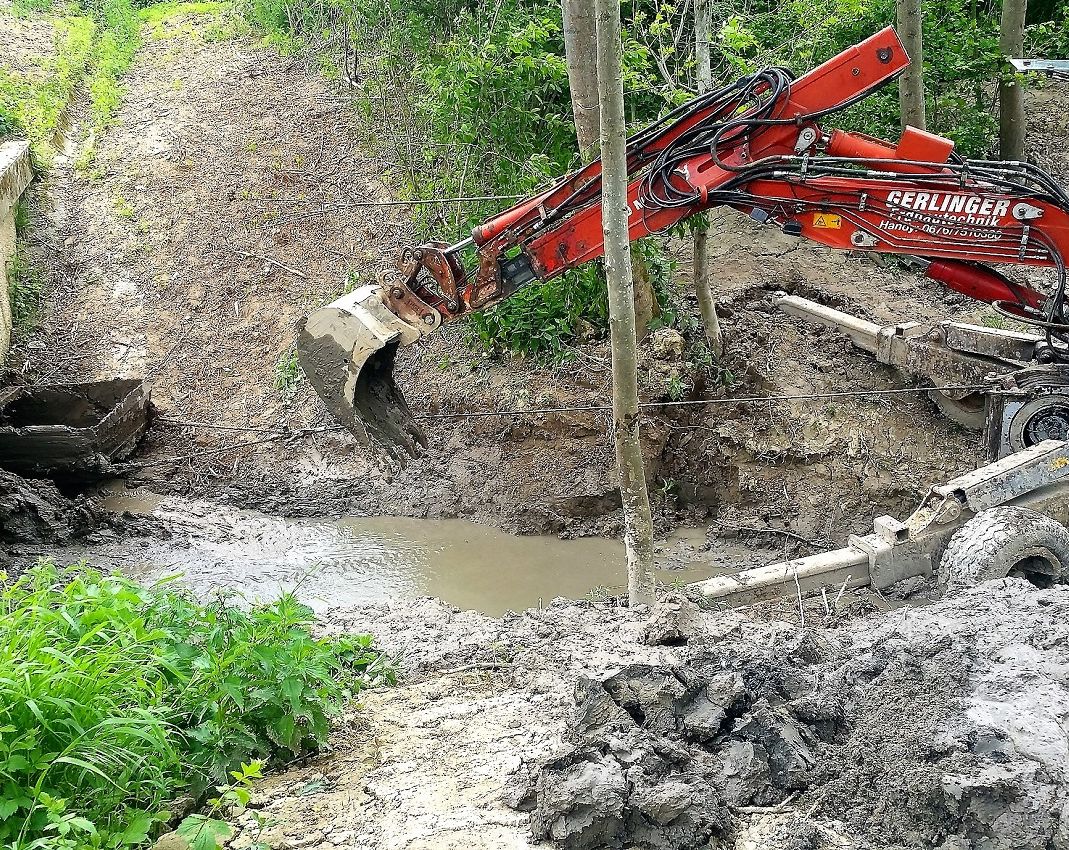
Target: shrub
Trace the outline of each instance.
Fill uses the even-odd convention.
[[[62,571],[45,562],[0,591],[0,843],[9,848],[121,847],[143,843],[169,815],[163,806],[181,794],[197,796],[251,759],[284,760],[319,746],[327,736],[328,718],[348,694],[367,684],[392,680],[392,672],[366,636],[324,641],[310,636],[311,612],[288,594],[273,603],[243,610],[221,601],[202,605],[176,589],[148,588],[83,567]]]

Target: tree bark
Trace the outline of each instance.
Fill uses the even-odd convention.
[[[571,101],[578,146],[582,163],[587,164],[600,156],[600,115],[597,64],[595,60],[597,44],[595,10],[593,0],[562,0],[562,10],[565,48]],[[645,263],[639,251],[631,251],[635,297],[636,319],[639,336],[644,337],[649,324],[658,312],[658,305]]]
[[[1023,55],[1024,28],[1027,11],[1027,0],[1004,0],[1001,21],[1000,48],[1004,61],[1004,70],[999,82],[1000,124],[999,139],[999,155],[1002,160],[1021,161],[1025,159],[1026,119],[1024,103],[1024,91],[1020,81],[1005,60]]]
[[[911,126],[924,130],[926,126],[923,69],[922,0],[896,0],[897,22],[898,33],[911,62],[899,78],[899,98],[901,123],[902,127]]]
[[[711,224],[699,226],[693,232],[693,277],[700,310],[703,319],[707,344],[713,359],[719,361],[723,355],[723,341],[716,308],[716,303],[712,290],[712,273],[708,247],[709,243],[715,236],[716,228]],[[697,89],[699,94],[712,90],[710,38],[711,24],[711,0],[695,0],[695,41]]]
[[[562,0],[563,31],[571,101],[579,151],[582,162],[586,164],[599,156],[600,120],[597,65],[592,59],[596,50],[596,23],[592,0]]]
[[[602,217],[609,312],[613,384],[613,425],[624,517],[629,604],[653,603],[655,597],[652,570],[653,542],[652,518],[641,449],[637,372],[637,341],[628,221],[630,211],[627,194],[628,181],[622,71],[622,44],[619,0],[595,0],[597,41],[597,64],[601,127],[600,141],[602,165]]]

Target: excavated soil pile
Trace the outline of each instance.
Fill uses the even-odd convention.
[[[538,837],[564,848],[704,848],[711,850],[861,850],[1069,848],[1069,589],[1035,589],[1023,581],[1004,579],[930,605],[844,621],[841,607],[824,616],[806,609],[806,628],[768,616],[791,616],[788,607],[703,613],[681,601],[662,604],[653,614],[596,603],[564,603],[493,619],[424,599],[334,611],[325,618],[327,630],[373,633],[382,648],[399,658],[404,684],[365,693],[332,737],[333,752],[266,781],[251,804],[265,820],[262,830],[251,812],[236,814],[236,850],[263,843],[282,850],[307,846],[328,850],[522,850]]]
[[[5,544],[46,542],[51,543],[67,542],[80,531],[92,524],[91,514],[83,505],[77,505],[65,496],[49,481],[25,479],[0,468],[0,543]]]
[[[689,625],[654,628],[653,640],[685,641],[688,648],[676,665],[630,665],[601,677],[581,677],[576,686],[577,715],[569,726],[567,751],[540,765],[517,796],[515,804],[530,811],[533,838],[550,838],[573,850],[637,846],[667,850],[698,850],[714,839],[738,839],[738,814],[769,806],[806,814],[788,825],[786,843],[765,836],[765,847],[825,847],[834,834],[869,847],[1011,848],[1069,847],[1069,799],[1063,705],[1069,628],[1057,613],[1069,607],[1069,595],[1027,592],[1019,585],[1006,581],[923,611],[903,610],[885,620],[865,620],[843,630],[784,633],[766,644],[710,635],[692,615]]]

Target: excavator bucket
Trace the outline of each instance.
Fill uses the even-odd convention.
[[[357,437],[363,445],[380,447],[400,461],[399,448],[414,456],[428,444],[393,376],[394,361],[398,347],[417,341],[423,329],[400,318],[385,306],[382,285],[366,285],[309,314],[300,328],[296,346],[299,361],[311,384],[333,417]]]

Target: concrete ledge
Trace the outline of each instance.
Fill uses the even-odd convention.
[[[20,197],[33,180],[33,173],[29,144],[25,142],[7,142],[0,145],[0,283],[2,287],[0,294],[0,365],[4,364],[10,346],[12,325],[12,315],[9,295],[8,264],[14,257],[16,245],[15,222],[15,207]]]
[[[0,222],[10,216],[18,199],[30,184],[33,177],[33,172],[30,155],[30,148],[28,142],[8,142],[0,144]]]

